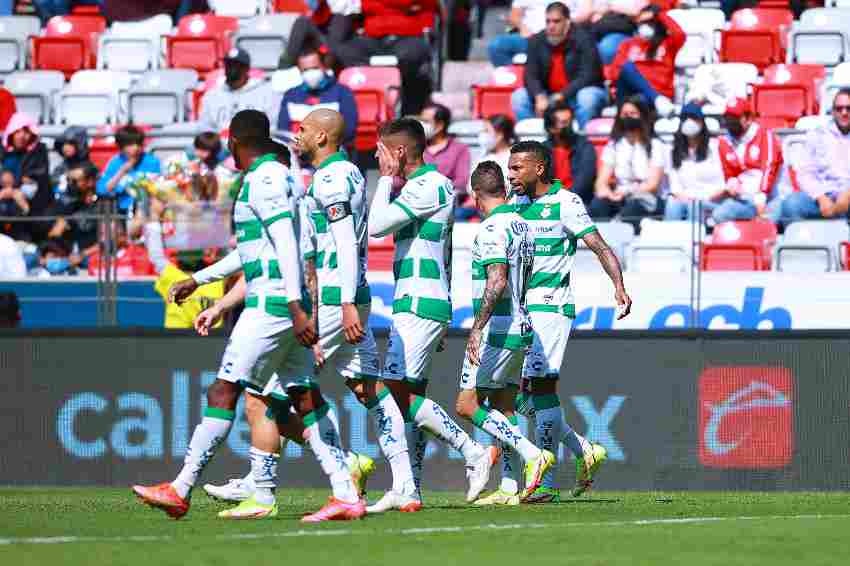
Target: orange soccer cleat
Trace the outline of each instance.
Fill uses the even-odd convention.
[[[152,486],[146,486],[136,485],[132,486],[133,493],[140,499],[149,506],[163,510],[169,516],[175,519],[179,519],[186,515],[189,509],[190,504],[188,499],[184,499],[178,495],[176,491],[170,483],[166,482]]]
[[[361,519],[366,513],[365,502],[361,499],[354,503],[347,503],[335,498],[332,495],[325,506],[315,513],[303,517],[301,522],[308,523],[314,523],[332,520],[354,520]]]

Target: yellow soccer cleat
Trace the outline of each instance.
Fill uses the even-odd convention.
[[[477,499],[474,503],[475,506],[493,506],[497,505],[506,506],[516,506],[520,504],[520,499],[518,494],[508,492],[500,489],[487,496]]]
[[[264,504],[257,502],[253,496],[235,507],[218,513],[219,518],[240,520],[245,519],[263,519],[276,517],[278,513],[278,508],[276,503],[270,504]]]
[[[350,472],[352,482],[356,490],[360,497],[365,497],[366,493],[366,486],[368,479],[375,470],[375,464],[373,459],[367,456],[351,452],[346,459],[346,463]]]
[[[547,450],[541,450],[540,455],[535,459],[526,463],[525,470],[525,488],[520,499],[523,503],[529,498],[540,485],[543,479],[544,474],[555,464],[556,459],[553,453]]]
[[[607,458],[607,452],[605,448],[599,444],[593,443],[590,450],[586,451],[583,457],[576,459],[576,483],[571,493],[573,497],[579,497],[586,492],[591,489],[595,476],[602,464]]]

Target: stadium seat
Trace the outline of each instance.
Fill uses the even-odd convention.
[[[62,71],[68,80],[74,72],[82,69],[90,69],[95,68],[98,37],[106,28],[106,21],[102,16],[88,15],[71,15],[69,16],[55,16],[47,22],[42,36],[32,38],[33,64],[34,69],[55,70]]]
[[[657,119],[654,125],[654,131],[659,137],[666,138],[671,138],[679,129],[680,121],[680,117],[672,117],[670,118],[663,118]],[[719,134],[721,131],[720,123],[716,118],[709,116],[705,118],[705,123],[708,129],[711,134]]]
[[[196,70],[201,74],[205,74],[221,66],[221,61],[231,46],[231,40],[230,35],[238,31],[238,19],[236,18],[206,14],[196,14],[183,17],[179,21],[176,34],[166,37],[166,58],[168,66],[174,68],[188,68]]]
[[[56,95],[63,87],[65,83],[65,76],[60,71],[18,71],[8,75],[5,80],[4,85],[15,97],[18,110],[33,116],[41,125],[53,121],[53,115]]]
[[[358,151],[369,151],[377,147],[377,134],[378,126],[383,122],[396,116],[396,107],[400,101],[399,97],[401,78],[399,70],[394,67],[350,67],[343,70],[339,77],[339,82],[349,87],[353,92],[358,110],[358,123],[355,141],[355,146]]]
[[[850,227],[845,219],[839,220],[815,220],[794,222],[787,226],[783,237],[774,249],[772,266],[775,271],[805,272],[822,272],[840,269],[840,261],[839,256],[841,243],[850,240]]]
[[[292,13],[306,15],[310,13],[310,8],[305,0],[273,0],[272,5],[274,12],[281,13]]]
[[[675,63],[677,69],[686,71],[700,65],[714,62],[715,56],[715,35],[722,30],[725,24],[725,16],[721,10],[712,8],[697,8],[688,10],[680,9],[669,10],[668,15],[681,26],[687,35],[686,43],[678,52]]]
[[[759,71],[755,65],[748,63],[716,63],[718,64],[702,65],[697,68],[686,96],[686,101],[704,101],[703,111],[707,114],[722,115],[724,111],[727,99],[748,96],[748,85],[758,81]]]
[[[264,0],[209,0],[208,3],[210,8],[216,15],[240,18],[250,18],[260,14],[264,14],[267,10],[268,2]]]
[[[235,45],[245,50],[250,54],[252,67],[272,71],[278,68],[280,57],[284,52],[293,25],[298,16],[294,14],[271,14],[261,16],[242,22],[238,31],[233,39]]]
[[[449,127],[449,134],[453,136],[459,141],[469,146],[473,151],[480,148],[478,137],[485,127],[483,120],[462,119],[458,120],[453,120]]]
[[[803,116],[797,120],[793,128],[800,131],[807,131],[821,126],[828,122],[824,116],[819,115],[817,116]]]
[[[522,141],[535,141],[544,142],[547,138],[547,133],[544,126],[543,118],[530,118],[516,122],[515,129],[515,134],[518,139]]]
[[[794,63],[815,63],[831,67],[850,59],[850,9],[820,8],[805,10],[801,16],[800,20],[794,27],[789,38],[789,46],[788,61]]]
[[[585,133],[588,139],[593,145],[597,155],[597,158],[601,158],[602,151],[607,144],[609,140],[610,133],[614,122],[614,118],[604,117],[591,119],[585,126]]]
[[[622,264],[626,264],[626,250],[635,237],[635,233],[633,225],[629,223],[614,221],[597,221],[595,225],[600,234],[619,258]],[[573,271],[584,272],[595,272],[604,273],[595,253],[589,249],[582,239],[578,243],[573,267]]]
[[[225,77],[223,68],[217,68],[205,74],[204,80],[192,93],[192,113],[193,119],[200,115],[201,102],[204,94],[209,90],[225,83]],[[263,79],[266,76],[264,70],[252,68],[249,71],[249,78]]]
[[[103,171],[111,158],[119,152],[118,147],[113,138],[96,137],[90,142],[89,153],[90,160],[97,166],[99,170]]]
[[[741,9],[732,14],[729,28],[721,32],[720,61],[750,63],[762,70],[772,64],[784,62],[787,42],[787,34],[793,24],[793,16],[789,10],[760,9]]]
[[[128,117],[131,122],[155,125],[164,125],[174,122],[182,122],[186,120],[191,101],[189,95],[197,85],[199,75],[192,69],[163,69],[146,73],[131,87],[128,96]]]
[[[755,112],[761,120],[773,119],[782,127],[791,127],[799,117],[809,114],[816,114],[818,109],[817,94],[825,77],[825,68],[821,65],[787,65],[782,64],[769,67],[765,70],[763,83],[753,85],[752,98]]]
[[[394,250],[394,242],[392,234],[381,238],[369,237],[368,268],[371,271],[386,271],[390,272],[393,270]]]
[[[508,66],[495,68],[487,84],[473,85],[473,117],[483,119],[498,114],[503,114],[514,117],[511,105],[511,94],[518,88],[523,87],[524,67],[517,65]]]
[[[453,118],[462,119],[472,118],[472,94],[474,85],[486,83],[492,74],[493,68],[489,62],[483,61],[446,61],[443,65],[442,71],[441,90],[432,94],[433,101],[446,105],[452,112]]]
[[[58,94],[57,122],[66,125],[89,126],[93,127],[117,123],[123,119],[122,98],[126,96],[132,81],[131,76],[128,72],[93,70],[82,70],[74,74],[65,89]]]
[[[116,22],[100,37],[98,51],[97,68],[104,69],[126,71],[139,73],[159,67],[162,38],[171,32],[171,18],[167,15],[161,14],[150,18],[136,22]]]
[[[769,269],[771,252],[777,238],[777,229],[774,223],[763,219],[756,220],[724,222],[715,227],[710,240],[702,244],[700,265],[702,270],[716,271],[721,270],[760,271]]]
[[[841,88],[850,87],[850,62],[846,62],[840,64],[833,69],[831,78],[827,81],[822,90],[820,108],[823,115],[831,112],[833,99],[837,91]]]
[[[695,264],[694,249],[702,240],[705,234],[705,228],[703,224],[697,224],[687,221],[659,221],[651,219],[644,219],[641,223],[641,234],[628,245],[627,260],[628,271],[641,272],[686,272]]]
[[[38,34],[41,27],[39,19],[33,16],[1,16],[0,21],[0,73],[8,73],[18,70],[22,70],[26,67],[27,59],[27,48],[30,37]]]

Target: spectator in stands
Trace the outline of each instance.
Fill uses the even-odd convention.
[[[97,196],[96,191],[98,172],[97,167],[90,163],[79,165],[68,172],[69,183],[67,191],[59,197],[53,211],[57,218],[48,232],[48,237],[52,239],[63,239],[73,249],[73,266],[86,266],[89,258],[98,250],[98,221],[90,216],[97,214]]]
[[[53,200],[48,171],[49,163],[47,147],[40,140],[36,123],[28,114],[18,112],[11,117],[5,131],[3,142],[2,167],[11,170],[15,176],[16,181],[30,205],[30,216],[41,216]],[[32,236],[37,240],[39,236],[36,229]]]
[[[305,15],[298,17],[291,28],[285,52],[281,55],[279,68],[288,68],[296,65],[299,55],[307,49],[313,49],[325,51],[326,63],[328,67],[332,68],[336,67],[337,55],[343,42],[351,38],[355,25],[355,20],[360,12],[361,1],[357,0],[319,0],[316,7],[309,16]]]
[[[31,271],[30,275],[43,278],[66,275],[76,275],[77,271],[73,264],[71,254],[71,249],[67,242],[60,238],[54,238],[46,241],[40,248],[39,267]]]
[[[424,36],[425,31],[433,27],[439,6],[438,0],[420,0],[413,2],[397,0],[362,0],[362,9],[364,34],[345,42],[337,55],[345,67],[368,65],[370,57],[376,55],[393,55],[397,58],[402,80],[401,115],[419,115],[429,99],[432,89],[430,69],[431,48]]]
[[[20,188],[12,171],[7,169],[0,171],[0,217],[7,217],[11,218],[28,216],[30,211],[30,205]],[[5,221],[0,224],[0,232],[16,240],[30,240],[30,231],[27,223],[9,221]]]
[[[720,156],[726,182],[725,188],[727,200],[724,204],[725,220],[744,220],[753,218],[765,208],[782,165],[781,143],[774,133],[756,123],[749,101],[742,98],[735,98],[727,104],[724,114],[724,120],[728,135],[720,138],[719,143]]]
[[[258,110],[267,114],[272,123],[276,123],[278,110],[275,95],[269,82],[249,76],[251,61],[249,53],[241,48],[232,48],[225,56],[223,62],[225,82],[205,93],[201,101],[200,130],[220,132],[228,128],[231,119],[239,110],[250,109]]]
[[[283,131],[293,131],[293,126],[301,121],[318,105],[341,112],[345,121],[344,145],[353,146],[358,119],[357,107],[353,93],[347,86],[340,84],[326,66],[320,53],[315,48],[307,48],[297,57],[297,65],[304,83],[287,91],[281,100],[277,129]]]
[[[431,102],[427,105],[420,116],[420,120],[425,130],[427,141],[424,157],[425,162],[435,165],[438,171],[450,179],[454,185],[455,194],[458,199],[465,199],[470,173],[470,154],[469,147],[448,133],[452,118],[451,111],[446,107],[440,104]]]
[[[552,151],[552,159],[555,178],[561,180],[563,185],[581,197],[582,201],[587,205],[591,202],[594,196],[594,187],[597,171],[597,158],[595,149],[586,137],[577,133],[574,124],[574,113],[571,107],[563,101],[548,108],[544,114],[544,127],[547,131],[548,137],[546,144]]]
[[[841,88],[833,99],[832,119],[829,123],[808,132],[806,137],[804,155],[797,177],[801,190],[786,197],[781,206],[781,221],[785,224],[803,219],[834,218],[846,216],[850,207],[850,88]]]
[[[0,327],[5,328],[14,328],[19,326],[21,321],[21,316],[20,307],[17,295],[11,291],[0,293]],[[8,260],[16,254],[12,253],[7,255],[6,250],[10,242],[4,242],[2,236],[0,236],[0,268],[0,278],[16,278],[25,276],[25,273],[21,276],[18,271],[22,264],[22,258],[20,265],[17,261],[17,257],[13,261],[11,265]]]
[[[692,103],[684,106],[681,111],[679,130],[675,133],[671,160],[667,172],[670,194],[665,207],[665,220],[690,220],[694,214],[693,203],[700,202],[703,210],[711,213],[715,224],[735,216],[726,210],[738,206],[736,199],[727,196],[725,188],[726,183],[720,157],[719,142],[715,137],[711,139],[701,107]]]
[[[673,113],[675,59],[678,52],[685,43],[686,35],[679,25],[656,5],[650,5],[641,11],[636,18],[638,36],[622,42],[613,61],[609,76],[616,84],[618,102],[635,94],[643,96],[649,103],[654,105],[659,115],[666,117]]]
[[[631,37],[635,30],[634,19],[647,4],[646,0],[623,1],[593,0],[593,12],[590,17],[588,28],[597,43],[599,54],[603,64],[607,65],[612,62],[618,50],[620,44]]]
[[[4,131],[11,117],[16,113],[17,109],[15,97],[11,92],[1,86],[0,87],[0,131]]]
[[[589,208],[592,218],[611,218],[619,214],[624,221],[632,223],[637,231],[641,218],[661,213],[658,191],[662,180],[666,154],[664,145],[654,136],[652,113],[641,96],[632,96],[620,104],[611,134],[611,139],[605,147],[601,157],[601,167],[595,183],[595,195]]]
[[[163,13],[171,15],[175,23],[184,16],[190,13],[208,13],[210,9],[206,0],[148,0],[136,2],[129,2],[125,0],[103,0],[102,11],[109,22],[122,21],[137,21],[146,19]]]
[[[122,213],[128,212],[133,204],[134,198],[129,190],[132,185],[141,176],[152,174],[157,175],[161,173],[161,165],[158,159],[152,154],[145,151],[144,147],[145,137],[143,131],[132,125],[121,127],[116,133],[115,139],[119,149],[119,153],[111,158],[97,183],[97,196],[116,199],[118,210]]]
[[[70,170],[90,163],[89,156],[88,136],[85,128],[77,126],[71,126],[59,137],[54,140],[54,151],[63,157],[63,161],[51,171],[51,184],[55,193],[60,195],[66,191],[68,182],[67,175]]]
[[[500,166],[507,182],[508,166],[511,146],[515,143],[514,124],[513,120],[507,115],[499,114],[488,117],[484,122],[484,130],[479,133],[478,143],[482,151],[482,156],[471,166],[470,171],[474,171],[478,163],[485,161],[494,161]],[[466,188],[468,193],[472,186]]]
[[[212,170],[219,166],[226,156],[220,136],[214,132],[203,132],[195,137],[193,141],[193,153],[192,157],[207,169]]]
[[[513,111],[518,121],[536,116],[542,117],[547,107],[564,100],[573,107],[580,127],[599,114],[609,98],[603,84],[601,65],[595,43],[583,29],[570,23],[570,9],[562,2],[553,2],[546,8],[546,30],[530,38],[525,73],[525,88],[516,89],[511,98]]]

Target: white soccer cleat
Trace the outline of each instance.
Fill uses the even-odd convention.
[[[498,459],[501,451],[498,447],[489,445],[479,459],[470,466],[467,466],[467,476],[469,483],[469,487],[466,498],[467,503],[471,503],[477,500],[489,481],[491,468]]]
[[[420,499],[412,495],[404,495],[389,489],[374,505],[366,507],[366,514],[374,514],[383,513],[392,510],[397,510],[401,512],[416,512],[422,510],[422,504]]]
[[[218,500],[237,503],[248,500],[253,494],[254,488],[250,474],[244,478],[238,478],[229,480],[226,484],[219,486],[212,484],[205,484],[203,487],[204,491],[211,497]]]

